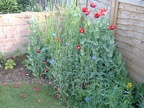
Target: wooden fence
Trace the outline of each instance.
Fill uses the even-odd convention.
[[[115,31],[115,42],[116,40],[118,50],[122,52],[123,58],[126,64],[127,69],[131,78],[140,83],[144,83],[144,1],[140,0],[112,0],[111,17],[111,23],[116,25],[117,27],[117,29]]]

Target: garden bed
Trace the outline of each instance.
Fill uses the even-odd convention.
[[[1,75],[4,80],[10,79],[14,78],[17,81],[21,80],[30,82],[34,82],[33,81],[34,76],[38,78],[40,83],[40,77],[44,82],[47,78],[46,84],[51,83],[54,89],[55,97],[60,99],[67,103],[67,106],[77,108],[95,108],[97,105],[97,108],[132,108],[143,107],[144,101],[144,84],[140,85],[136,83],[132,82],[127,73],[127,70],[121,54],[116,48],[116,44],[114,40],[114,30],[117,29],[117,26],[109,23],[109,19],[107,19],[106,15],[108,11],[106,8],[103,8],[98,11],[94,13],[91,13],[90,9],[94,9],[98,6],[93,2],[91,2],[89,7],[84,7],[80,8],[72,5],[72,6],[59,7],[62,11],[58,14],[52,12],[49,16],[44,15],[44,18],[40,19],[31,19],[29,23],[30,25],[31,33],[29,36],[29,42],[25,44],[26,52],[26,57],[20,55],[20,64],[16,56],[6,60],[5,65],[5,69],[10,68],[6,71],[1,69],[2,73]],[[94,17],[91,20],[90,15]],[[25,61],[21,64],[23,60]],[[71,100],[73,101],[71,105]]]
[[[8,59],[12,59],[15,63],[17,65],[12,68],[14,69],[5,69],[5,67],[1,68],[0,69],[0,83],[2,83],[3,85],[3,83],[7,84],[12,83],[25,83],[23,82],[27,83],[31,83],[35,82],[43,84],[43,83],[47,85],[49,85],[49,84],[48,80],[41,77],[42,78],[37,78],[32,75],[32,71],[31,71],[24,66],[24,64],[22,64],[22,60],[23,62],[26,58],[26,55],[24,55],[16,57],[14,56]]]

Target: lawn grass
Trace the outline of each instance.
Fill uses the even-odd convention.
[[[50,89],[52,88],[47,86],[41,85],[43,86],[37,85],[38,89],[36,92],[33,88],[36,84],[19,84],[19,86],[18,88],[14,88],[14,84],[6,85],[4,85],[0,84],[0,108],[66,108],[61,101],[55,98],[54,99],[53,89]],[[23,98],[22,99],[21,94],[24,94],[25,98]],[[41,100],[41,102],[38,102],[38,100]]]

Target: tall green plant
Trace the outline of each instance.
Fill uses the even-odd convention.
[[[48,48],[50,56],[47,59],[49,71],[47,73],[47,77],[52,80],[57,90],[55,98],[62,98],[65,102],[68,101],[73,100],[75,104],[69,105],[70,107],[79,108],[133,108],[132,103],[132,91],[134,86],[131,82],[127,77],[127,73],[124,62],[122,60],[122,56],[116,49],[113,35],[113,31],[116,27],[113,25],[110,26],[108,19],[106,19],[104,15],[107,9],[102,9],[100,12],[102,13],[95,13],[94,16],[96,19],[96,24],[86,16],[90,14],[86,7],[82,8],[82,12],[78,7],[72,6],[67,6],[64,8],[60,8],[61,12],[57,13],[53,13],[50,17],[46,17],[46,22],[42,23],[42,27],[41,25],[33,30],[37,33],[33,35],[32,44],[38,41],[39,43],[31,47],[30,53],[33,53],[35,47],[41,44],[47,48]],[[28,60],[35,60],[30,55]],[[44,28],[43,32],[40,31],[40,27]],[[41,61],[40,58],[37,57],[38,60]],[[37,36],[40,39],[36,39]],[[40,63],[39,66],[43,66]],[[31,62],[28,63],[31,65]],[[92,6],[95,7],[95,5]]]

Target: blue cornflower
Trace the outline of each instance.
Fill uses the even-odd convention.
[[[96,60],[96,56],[94,56],[93,55],[92,60]]]
[[[71,43],[66,43],[66,46],[69,46],[70,44]]]
[[[86,96],[85,101],[89,101],[90,99],[91,98],[87,97]]]
[[[56,33],[53,33],[52,36],[56,37]]]
[[[49,11],[49,8],[47,7],[44,8],[46,9],[44,10]]]
[[[75,16],[75,17],[79,15],[77,14],[72,15]]]
[[[54,62],[54,60],[50,60],[50,64],[53,64]]]

